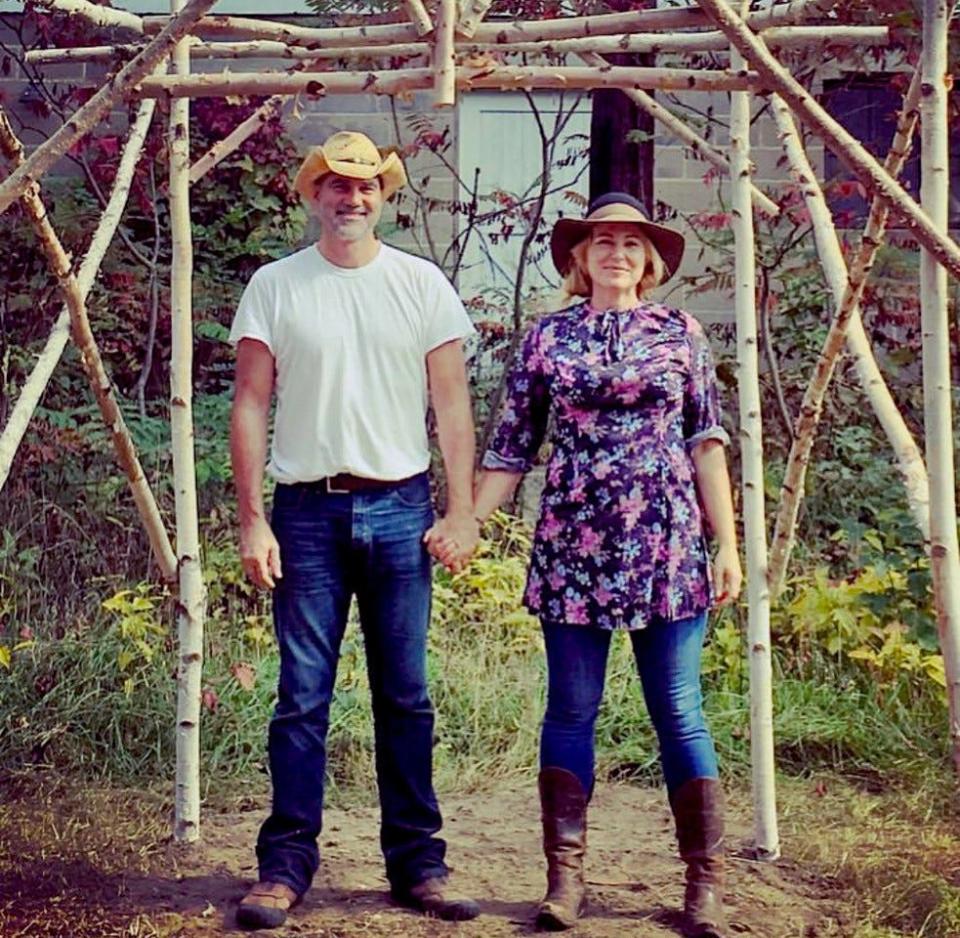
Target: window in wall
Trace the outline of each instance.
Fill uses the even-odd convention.
[[[892,75],[852,76],[825,83],[822,98],[825,109],[882,162],[885,158],[895,131],[898,114],[902,103],[902,92],[895,86]],[[865,222],[869,206],[855,177],[833,152],[825,149],[824,174],[831,206],[840,227],[859,227]],[[950,156],[950,197],[949,218],[951,227],[960,225],[960,151],[954,144]],[[919,136],[917,137],[906,165],[899,178],[900,182],[913,197],[919,200],[920,182]],[[891,215],[891,226],[896,227],[900,222]]]

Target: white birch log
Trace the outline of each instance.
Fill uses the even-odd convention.
[[[173,572],[173,552],[154,497],[142,469],[133,443],[118,405],[112,384],[103,364],[95,338],[90,327],[82,289],[71,269],[71,262],[51,224],[39,193],[39,185],[33,182],[22,195],[21,199],[52,272],[55,276],[66,301],[74,341],[80,354],[82,364],[102,416],[110,434],[118,464],[126,476],[133,499],[147,534],[157,562],[163,574],[169,577]],[[0,110],[0,148],[9,160],[15,163],[22,161],[23,150],[4,113]]]
[[[880,196],[904,222],[916,239],[956,276],[960,278],[960,247],[932,222],[929,217],[904,189],[842,125],[830,116],[812,96],[776,59],[723,0],[697,0],[764,80],[767,89],[779,93],[790,106],[797,117],[819,136],[863,184],[870,194]]]
[[[180,97],[217,97],[226,95],[297,94],[319,97],[335,94],[371,94],[397,95],[409,91],[433,87],[433,69],[403,69],[394,71],[351,72],[243,73],[198,74],[185,77],[171,76],[144,79],[133,94],[135,98]],[[755,90],[759,85],[754,73],[711,70],[626,67],[595,68],[499,66],[494,63],[486,67],[458,67],[456,71],[457,90],[496,89],[503,90],[629,88],[680,90]]]
[[[201,561],[197,501],[192,404],[193,329],[192,324],[192,237],[189,194],[189,99],[179,99],[171,102],[169,126],[170,189],[170,214],[172,245],[171,276],[171,400],[170,412],[179,577],[176,760],[174,838],[180,842],[195,842],[200,832],[199,746],[205,593]],[[191,69],[187,42],[177,44],[172,58],[175,73],[184,77]],[[179,10],[184,0],[170,0],[173,13]]]
[[[53,12],[74,16],[78,16],[99,27],[128,29],[142,34],[144,30],[143,20],[140,16],[121,10],[83,0],[32,0],[34,5]]]
[[[920,263],[921,320],[923,363],[924,419],[927,464],[930,480],[930,563],[940,644],[945,666],[950,725],[951,752],[956,770],[960,773],[960,553],[958,549],[953,438],[950,347],[951,341],[946,273],[933,252],[922,249]],[[947,110],[949,85],[947,45],[949,14],[947,0],[923,0],[923,49],[921,63],[921,203],[938,230],[946,233],[948,225],[949,150]]]
[[[641,53],[694,53],[726,49],[729,42],[721,31],[695,33],[652,33],[589,37],[543,42],[496,43],[456,41],[456,51],[466,53],[492,53],[538,55],[542,57],[557,57],[569,54],[634,52]],[[362,58],[380,59],[410,57],[428,54],[431,46],[423,42],[399,43],[380,46],[339,47],[314,49],[268,40],[202,42],[191,41],[191,59],[213,59],[272,58],[292,60],[316,60]],[[762,31],[759,35],[770,48],[801,48],[828,45],[832,47],[889,46],[889,28],[881,26],[863,27],[849,26],[825,30],[821,27],[779,27]],[[131,56],[141,50],[141,45],[121,45],[32,50],[25,53],[25,61],[38,67],[75,62],[111,63],[120,55]]]
[[[64,125],[42,144],[12,173],[0,183],[0,214],[4,211],[34,182],[38,182],[44,173],[106,116],[116,101],[127,96],[132,87],[151,73],[173,46],[217,0],[190,0],[179,15],[170,21],[157,37],[146,46],[141,53],[114,76],[66,121]]]
[[[726,176],[730,176],[730,165],[727,156],[694,131],[683,121],[666,108],[661,105],[649,94],[639,89],[623,89],[623,93],[635,104],[649,114],[670,131],[697,155],[709,162]],[[769,217],[774,218],[779,215],[779,207],[751,181],[751,197],[756,208]],[[581,53],[580,57],[588,65],[594,67],[603,67],[609,65],[601,56],[591,53]]]
[[[492,0],[465,0],[461,14],[456,25],[456,32],[463,37],[472,37],[492,4]]]
[[[283,109],[284,104],[288,99],[283,96],[272,96],[224,138],[216,143],[190,167],[189,180],[191,186],[237,149]]]
[[[826,338],[803,399],[795,428],[795,435],[788,457],[773,537],[769,579],[774,598],[782,592],[790,556],[795,540],[797,519],[804,492],[807,469],[829,382],[846,340],[854,333],[858,368],[867,395],[891,441],[914,518],[926,540],[929,530],[929,486],[922,456],[877,368],[860,318],[859,303],[883,233],[888,213],[885,205],[875,199],[860,247],[848,271],[828,206],[807,158],[787,105],[777,96],[773,96],[772,109],[794,179],[799,183],[810,215],[822,267],[837,304]],[[900,143],[905,135],[908,142],[915,122],[915,111],[919,80],[915,78],[907,95],[886,167],[892,176],[899,173],[909,148]]]
[[[741,450],[742,502],[748,609],[748,635],[750,686],[752,788],[755,850],[758,859],[774,861],[780,855],[776,801],[772,690],[772,655],[770,631],[770,595],[767,583],[767,552],[764,495],[763,441],[760,397],[756,299],[755,242],[752,211],[750,145],[750,95],[742,92],[731,94],[730,137],[731,218],[735,247],[735,302]],[[733,50],[730,63],[735,67],[742,64]]]
[[[517,21],[510,23],[481,23],[472,37],[478,42],[502,44],[512,42],[538,41],[708,26],[712,25],[710,18],[696,5],[671,9],[659,9],[533,21]],[[409,23],[402,23],[352,27],[303,27],[280,22],[232,16],[207,16],[199,22],[192,33],[202,38],[225,37],[254,40],[269,39],[316,48],[332,48],[336,46],[368,46],[415,42],[419,38],[416,27]],[[751,13],[747,19],[751,28],[760,29],[797,24],[824,16],[836,5],[837,0],[796,0]],[[167,24],[168,16],[144,16],[144,33],[154,34]]]
[[[437,27],[434,34],[434,43],[432,64],[433,72],[433,108],[453,107],[456,100],[456,76],[457,72],[454,57],[454,28],[456,24],[456,0],[439,0],[437,11]]]
[[[413,25],[418,35],[422,37],[431,33],[434,29],[434,25],[429,14],[425,8],[422,0],[403,0],[403,5],[409,19]]]

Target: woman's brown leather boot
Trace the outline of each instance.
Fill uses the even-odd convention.
[[[724,796],[719,780],[712,778],[694,778],[685,783],[671,796],[671,805],[675,816],[680,855],[687,865],[683,924],[684,934],[693,938],[727,938],[727,925],[722,905],[725,861],[724,854]]]
[[[586,897],[583,868],[583,863],[586,846],[586,818],[588,797],[576,775],[564,769],[549,767],[540,771],[539,784],[542,812],[544,854],[547,860],[547,893],[539,907],[536,921],[538,927],[549,930],[564,930],[573,926],[586,907]]]

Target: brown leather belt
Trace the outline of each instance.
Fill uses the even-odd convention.
[[[347,494],[357,492],[383,490],[397,487],[415,478],[420,474],[395,480],[385,480],[362,477],[346,473],[342,473],[306,483],[298,483],[331,494]]]

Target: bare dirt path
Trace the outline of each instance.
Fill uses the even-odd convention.
[[[379,851],[376,808],[329,810],[322,842],[323,864],[316,883],[284,927],[271,934],[338,938],[454,935],[459,938],[533,934],[531,915],[544,886],[537,807],[533,790],[514,789],[443,799],[450,860],[457,886],[480,901],[484,914],[477,920],[455,926],[426,919],[389,904]],[[677,911],[682,895],[682,866],[675,857],[671,820],[662,792],[622,785],[599,786],[591,808],[588,877],[591,899],[590,912],[573,934],[593,938],[677,936]],[[247,812],[205,816],[202,842],[188,850],[170,847],[159,866],[168,866],[169,874],[127,877],[113,910],[128,913],[127,935],[238,935],[233,918],[235,904],[255,875],[252,847],[264,809],[260,806]],[[843,912],[830,897],[830,887],[790,862],[759,864],[748,860],[749,807],[735,800],[731,812],[731,861],[729,909],[733,934],[781,938],[810,938],[851,934],[843,926]]]

